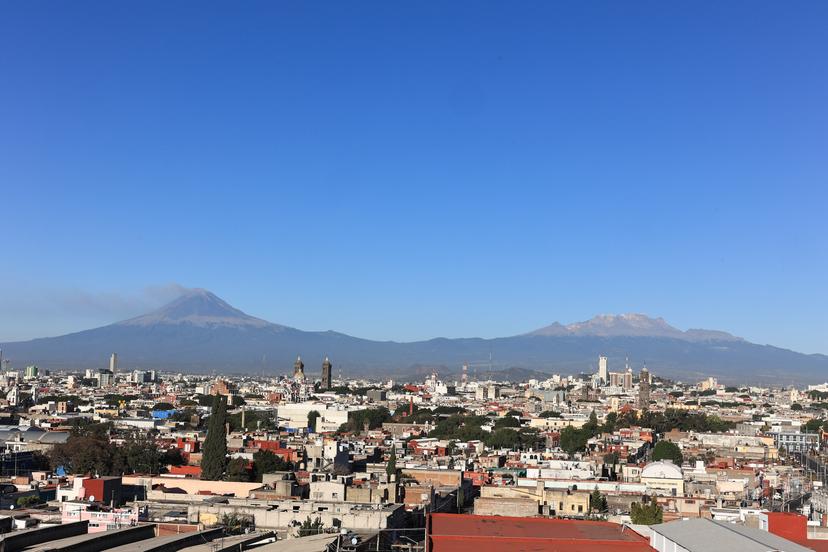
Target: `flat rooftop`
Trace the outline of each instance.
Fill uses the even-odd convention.
[[[635,552],[653,552],[647,539],[631,530],[610,522],[560,519],[446,514],[431,514],[428,529],[429,548],[430,552],[447,552],[473,549],[477,552],[583,552],[613,550]]]

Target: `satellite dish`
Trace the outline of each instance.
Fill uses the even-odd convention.
[[[91,503],[95,501],[95,497],[94,495],[90,495],[89,499],[88,499],[90,503]]]

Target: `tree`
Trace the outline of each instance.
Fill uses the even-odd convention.
[[[49,453],[50,464],[54,469],[61,466],[69,473],[80,474],[89,474],[108,475],[113,472],[113,462],[117,448],[111,446],[108,438],[94,435],[85,435],[72,433],[66,443],[55,445]]]
[[[226,513],[221,516],[219,524],[225,526],[226,533],[232,535],[244,533],[247,528],[253,525],[253,520],[250,516],[240,515],[235,513],[229,514]]]
[[[605,464],[614,465],[618,464],[620,460],[620,456],[618,452],[613,451],[607,453],[603,455],[603,460]]]
[[[19,497],[16,502],[17,506],[21,508],[27,508],[34,505],[39,504],[43,502],[39,496],[31,495],[27,496]]]
[[[311,410],[308,414],[307,418],[308,420],[308,429],[309,433],[316,433],[317,429],[317,420],[320,416],[319,412],[315,410]]]
[[[615,431],[617,422],[618,416],[616,412],[610,412],[606,414],[602,431],[606,433],[611,433]]]
[[[506,428],[504,427],[512,428],[516,428],[521,426],[520,421],[515,418],[510,416],[506,416],[495,421],[494,428]]]
[[[154,474],[158,474],[161,462],[161,455],[156,444],[152,439],[145,436],[138,436],[136,439],[128,441],[121,449],[126,465],[126,471],[133,473]]]
[[[597,415],[595,411],[596,410],[592,410],[587,423],[583,427],[582,429],[589,433],[589,437],[595,436],[599,430],[599,425]]]
[[[172,448],[165,450],[161,453],[160,462],[161,465],[166,466],[170,465],[175,466],[180,466],[186,464],[186,462],[182,454],[181,449],[177,448]]]
[[[292,465],[284,460],[278,455],[269,450],[261,449],[253,454],[254,477],[256,481],[261,482],[264,474],[280,471],[291,471]]]
[[[683,458],[680,448],[675,444],[669,441],[659,441],[654,448],[652,457],[654,461],[667,459],[672,461],[675,465],[681,465]]]
[[[806,432],[813,433],[819,432],[823,427],[824,421],[817,418],[813,418],[806,423],[804,427],[805,427]]]
[[[633,524],[642,525],[651,525],[663,523],[663,510],[655,501],[649,502],[650,501],[640,504],[637,502],[633,502],[631,506],[631,520]]]
[[[792,411],[799,411],[803,410],[803,406],[801,404],[797,403],[793,403],[790,408],[791,408]]]
[[[154,411],[161,411],[174,410],[175,406],[172,404],[168,402],[159,402],[154,405],[152,409]]]
[[[608,511],[608,506],[606,497],[601,494],[597,486],[593,492],[590,496],[590,500],[589,505],[590,511],[602,513]]]
[[[485,438],[485,443],[486,445],[493,448],[503,448],[516,449],[520,444],[521,441],[519,432],[509,428],[501,428],[495,430]]]
[[[311,520],[310,516],[308,516],[305,521],[303,521],[299,529],[299,536],[301,537],[311,535],[315,535],[321,533],[324,525],[320,518],[318,516],[315,520]]]
[[[389,481],[392,480],[392,476],[396,476],[396,446],[392,444],[391,451],[389,455],[389,459],[386,466],[386,471]]]
[[[250,475],[247,469],[247,461],[242,458],[234,458],[228,462],[226,472],[226,480],[228,481],[245,482],[250,481]]]
[[[216,395],[213,401],[213,405],[208,425],[207,436],[205,440],[201,465],[202,473],[202,479],[209,480],[221,480],[227,467],[226,418],[226,399],[220,395]]]
[[[589,437],[586,431],[577,429],[571,426],[564,427],[560,434],[560,447],[569,454],[584,450],[588,441]]]

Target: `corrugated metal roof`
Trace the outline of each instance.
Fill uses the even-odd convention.
[[[686,519],[652,526],[652,531],[663,536],[691,552],[778,552],[813,552],[810,549],[768,532],[739,525],[700,518]]]

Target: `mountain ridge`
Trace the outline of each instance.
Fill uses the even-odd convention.
[[[621,314],[600,314],[588,320],[564,325],[557,321],[549,325],[530,332],[525,335],[548,336],[559,336],[568,335],[583,336],[587,335],[598,336],[623,336],[672,337],[677,339],[696,340],[707,340],[711,339],[727,341],[736,340],[740,341],[744,340],[729,333],[720,330],[690,329],[683,331],[670,325],[661,317],[653,318],[641,313],[625,313]]]
[[[565,326],[557,322],[526,334],[489,339],[477,338],[440,338],[410,342],[379,341],[364,339],[333,331],[305,331],[248,315],[208,291],[196,289],[149,313],[105,326],[59,336],[1,344],[6,358],[12,359],[17,367],[30,363],[53,369],[73,370],[103,365],[111,352],[118,352],[123,365],[137,368],[195,372],[290,373],[293,360],[300,354],[310,363],[329,355],[338,368],[351,376],[404,377],[416,366],[459,366],[466,363],[498,372],[515,368],[540,372],[570,374],[594,370],[598,355],[609,356],[612,370],[628,357],[638,366],[645,362],[653,373],[679,379],[714,376],[726,381],[821,382],[828,368],[828,356],[804,354],[766,345],[758,345],[717,330],[678,330],[662,319],[639,314],[603,315]]]

